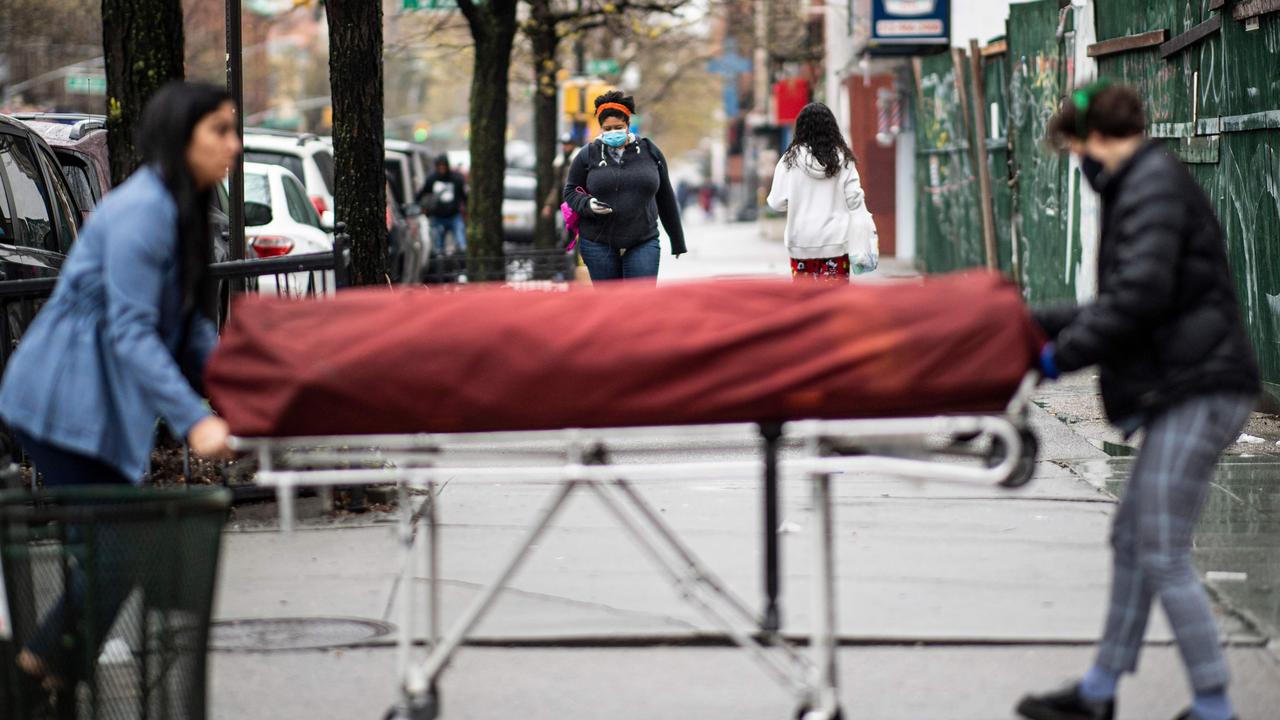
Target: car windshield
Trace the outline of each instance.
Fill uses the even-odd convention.
[[[284,167],[301,179],[305,178],[303,159],[298,155],[279,152],[258,150],[245,150],[243,159],[246,163],[250,162],[276,165]]]

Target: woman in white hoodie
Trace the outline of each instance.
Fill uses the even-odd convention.
[[[793,278],[848,279],[851,270],[850,237],[855,231],[855,211],[863,211],[864,199],[854,155],[844,139],[834,115],[828,107],[820,103],[811,103],[802,109],[796,120],[794,139],[778,163],[767,202],[776,211],[786,212],[785,245],[790,256]],[[856,260],[861,270],[875,269],[874,249],[858,252]]]

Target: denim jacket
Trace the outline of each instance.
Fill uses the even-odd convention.
[[[206,361],[216,342],[216,327],[201,315],[184,313],[180,283],[176,204],[155,169],[143,168],[104,198],[84,228],[63,266],[55,291],[31,325],[8,364],[0,388],[0,415],[11,427],[48,444],[104,461],[139,483],[148,465],[157,417],[163,417],[173,431],[183,437],[211,411],[196,390]],[[183,323],[190,322],[184,342]]]

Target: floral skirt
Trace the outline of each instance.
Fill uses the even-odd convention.
[[[790,258],[793,280],[809,279],[818,280],[848,280],[851,273],[850,255],[846,254],[841,256],[830,258],[816,258],[804,259]]]

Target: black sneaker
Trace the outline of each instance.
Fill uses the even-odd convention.
[[[1174,719],[1176,720],[1197,720],[1197,718],[1194,714],[1192,709],[1190,707]],[[1234,716],[1232,720],[1239,720],[1238,716]]]
[[[1019,703],[1015,711],[1021,716],[1030,720],[1113,720],[1115,709],[1114,700],[1103,702],[1089,702],[1081,696],[1078,683],[1060,691],[1038,695],[1027,695]]]

